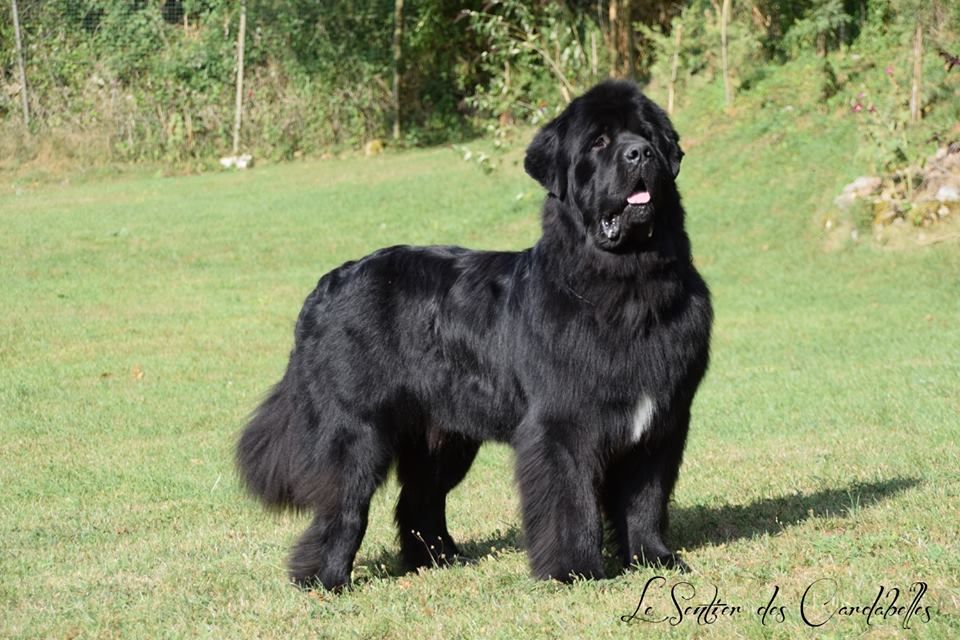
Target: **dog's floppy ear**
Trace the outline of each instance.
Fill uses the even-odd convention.
[[[661,112],[658,134],[658,146],[669,166],[672,174],[675,179],[678,175],[680,170],[680,166],[684,153],[679,144],[679,136],[673,128],[665,114]]]
[[[669,133],[673,133],[673,139],[667,138],[667,150],[665,154],[674,178],[678,176],[682,159],[685,154],[680,146],[677,134],[671,130]]]
[[[562,200],[566,190],[566,181],[567,163],[562,153],[562,139],[565,127],[565,123],[560,116],[543,127],[537,134],[527,149],[524,164],[525,171],[553,195]]]
[[[667,162],[674,178],[678,176],[681,162],[684,153],[679,144],[679,136],[673,127],[666,113],[656,104],[648,100],[647,103],[652,112],[653,119],[656,125],[657,139],[657,145],[661,153]]]

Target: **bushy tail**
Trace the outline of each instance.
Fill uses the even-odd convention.
[[[303,441],[309,430],[309,411],[298,398],[288,373],[276,386],[255,412],[239,438],[236,450],[236,461],[242,482],[250,492],[267,506],[279,509],[289,508],[298,509],[308,507],[308,501],[301,485],[308,483],[311,473],[309,458],[305,455],[309,448]]]

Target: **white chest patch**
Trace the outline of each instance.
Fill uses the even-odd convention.
[[[655,407],[653,401],[649,396],[644,394],[640,398],[633,413],[631,429],[631,442],[635,443],[639,441],[650,427],[655,413]]]

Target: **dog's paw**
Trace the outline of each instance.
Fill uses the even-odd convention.
[[[656,568],[676,571],[682,574],[689,573],[693,573],[693,569],[676,553],[666,553],[658,555],[651,555],[641,554],[633,556],[630,563],[625,567],[625,571],[641,568]]]

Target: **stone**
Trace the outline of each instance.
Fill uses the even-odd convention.
[[[834,204],[837,208],[845,211],[851,207],[856,198],[855,194],[845,191],[834,199]]]
[[[844,193],[853,193],[857,195],[870,195],[879,191],[882,185],[882,178],[875,176],[860,176],[844,188]]]
[[[960,201],[960,191],[956,186],[950,185],[942,185],[938,190],[935,196],[936,200],[943,202],[953,202]]]
[[[384,142],[380,139],[376,139],[369,140],[364,146],[364,154],[369,157],[372,156],[376,156],[380,154],[384,151]]]

